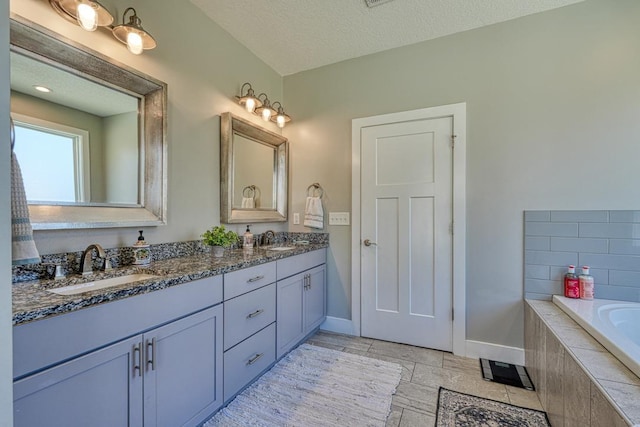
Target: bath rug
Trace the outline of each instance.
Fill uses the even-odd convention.
[[[438,395],[438,401],[436,413],[436,427],[479,427],[492,426],[515,427],[551,427],[545,412],[521,407],[505,403],[457,392],[440,387]]]
[[[245,427],[250,426],[307,426],[322,427],[337,426],[370,427],[377,426],[384,427],[391,408],[391,400],[401,377],[401,365],[307,344],[303,344],[282,359],[252,385],[246,389],[204,425],[204,427],[225,426]]]

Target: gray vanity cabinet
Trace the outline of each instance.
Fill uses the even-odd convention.
[[[123,341],[14,382],[14,414],[16,427],[46,425],[51,427],[92,426],[197,426],[222,405],[222,306],[219,305]]]
[[[52,427],[87,426],[102,427],[125,426],[143,426],[143,379],[133,372],[134,360],[140,356],[138,350],[134,352],[133,348],[138,348],[143,336],[136,336],[20,380],[14,383],[14,426],[19,427],[47,426]]]
[[[324,321],[326,314],[325,249],[278,261],[277,304],[277,358],[279,359],[294,347],[303,339],[317,328]],[[280,280],[281,275],[288,275],[293,271],[303,271]]]
[[[78,426],[197,426],[223,404],[223,328],[222,276],[215,276],[120,300],[14,327],[14,414],[16,427],[51,426],[69,427]]]

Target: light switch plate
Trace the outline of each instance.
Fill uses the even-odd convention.
[[[350,216],[349,212],[330,212],[329,215],[329,225],[333,225],[346,226],[350,225]]]
[[[293,224],[296,225],[300,224],[300,217],[299,213],[294,213],[293,216]]]

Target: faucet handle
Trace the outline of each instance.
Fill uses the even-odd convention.
[[[112,268],[111,257],[105,257],[104,260],[103,269],[104,271],[108,271],[112,270]]]

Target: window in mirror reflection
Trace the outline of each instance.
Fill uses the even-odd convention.
[[[15,120],[15,131],[16,141],[14,151],[21,167],[27,199],[30,203],[49,202],[88,202],[90,193],[90,174],[88,156],[89,141],[87,132],[83,130],[22,116],[19,120]]]

